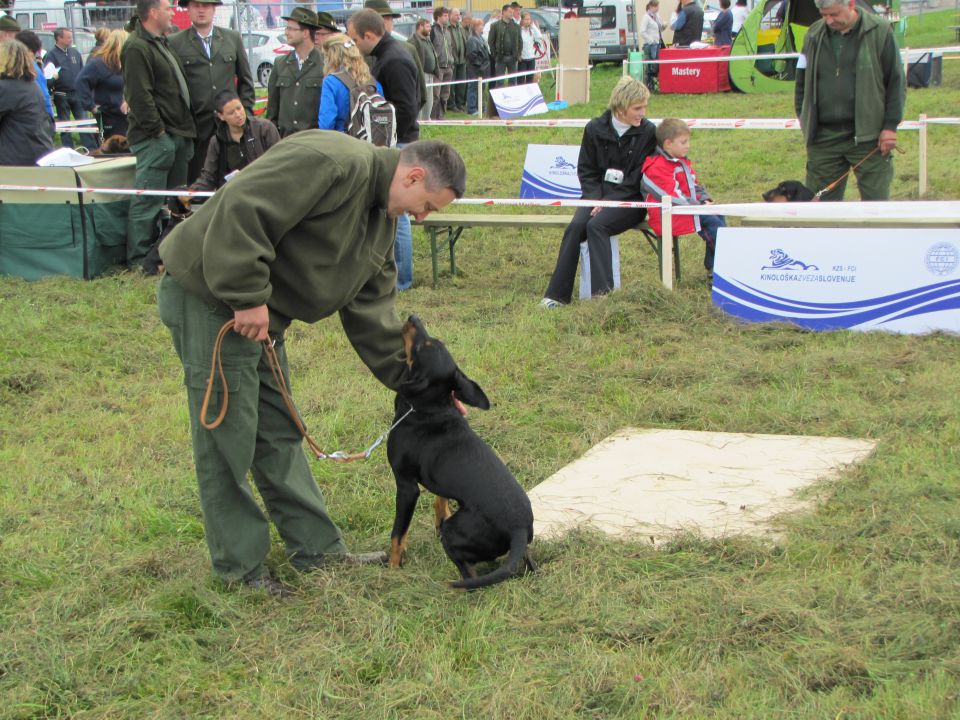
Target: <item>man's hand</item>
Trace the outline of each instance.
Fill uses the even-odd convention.
[[[888,155],[896,146],[897,142],[897,134],[895,130],[882,130],[879,135],[878,142],[879,151],[884,155]]]
[[[269,325],[269,312],[266,304],[245,310],[236,310],[234,315],[235,325],[234,329],[237,333],[250,340],[261,342],[269,339],[268,331]]]
[[[600,207],[595,207],[591,209],[591,217],[594,217],[604,208]]]

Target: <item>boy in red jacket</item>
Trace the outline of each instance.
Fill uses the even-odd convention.
[[[686,157],[689,150],[691,130],[682,119],[668,118],[662,121],[656,132],[658,147],[656,153],[646,159],[643,166],[642,188],[646,193],[645,202],[659,202],[663,196],[672,196],[674,204],[683,205],[713,204],[711,198],[698,180],[690,162]],[[672,227],[674,236],[697,232],[706,243],[704,266],[712,276],[716,237],[718,228],[726,226],[724,218],[718,215],[675,215],[672,219]],[[647,222],[657,234],[661,233],[661,210],[650,208]]]

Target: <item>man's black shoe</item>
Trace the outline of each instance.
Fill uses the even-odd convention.
[[[268,575],[263,575],[258,577],[245,579],[243,583],[246,587],[255,590],[263,590],[270,596],[278,598],[287,597],[294,593],[289,588],[279,581]]]

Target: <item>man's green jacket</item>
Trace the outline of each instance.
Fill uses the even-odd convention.
[[[293,319],[311,323],[338,312],[346,334],[361,359],[384,385],[396,390],[405,371],[400,320],[395,309],[396,268],[394,258],[395,220],[387,216],[389,189],[399,161],[399,150],[378,147],[335,131],[309,130],[284,139],[231,180],[193,216],[175,228],[161,244],[160,252],[166,271],[189,292],[211,305],[236,310],[268,305],[272,333],[282,332]]]

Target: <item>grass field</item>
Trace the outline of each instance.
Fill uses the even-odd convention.
[[[684,240],[684,280],[672,294],[658,286],[655,259],[635,235],[622,238],[624,289],[608,297],[545,313],[536,307],[553,265],[560,233],[471,231],[457,247],[461,274],[430,289],[428,244],[415,240],[416,287],[399,298],[399,311],[419,313],[493,400],[493,409],[469,418],[529,489],[624,426],[874,438],[879,448],[864,465],[808,492],[817,509],[777,520],[781,541],[683,536],[659,549],[585,533],[533,546],[541,571],[472,595],[454,594],[443,583],[456,575],[433,535],[427,498],[416,515],[404,569],[340,568],[300,576],[287,566],[277,541],[269,565],[299,593],[283,601],[224,588],[210,572],[197,499],[180,368],[154,305],[155,281],[124,273],[93,280],[0,281],[0,683],[1,718],[493,718],[515,720],[642,718],[960,718],[960,381],[957,336],[802,331],[784,325],[740,325],[712,309],[696,243]],[[293,327],[287,336],[296,396],[315,437],[325,446],[353,450],[366,445],[389,425],[393,397],[371,379],[332,320]],[[708,188],[722,201],[751,200],[780,180],[803,176],[799,132],[697,131],[692,155]],[[368,462],[344,466],[313,463],[316,477],[352,549],[387,548],[394,483],[382,450]],[[579,130],[430,130],[457,145],[467,161],[469,196],[516,197],[526,142],[577,143]],[[649,111],[653,117],[792,117],[790,96],[656,96]],[[960,130],[944,125],[931,129],[930,197],[960,198]],[[946,61],[944,87],[909,92],[907,116],[956,114],[960,66]],[[904,132],[893,195],[900,200],[916,197],[916,137]],[[620,69],[596,70],[592,105],[568,110],[571,118],[598,115]]]

